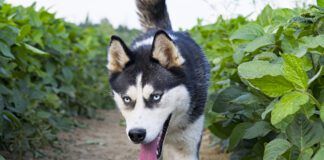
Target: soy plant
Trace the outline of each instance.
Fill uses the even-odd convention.
[[[324,20],[324,9],[318,6],[312,6],[307,9],[273,9],[267,5],[255,21],[249,21],[241,17],[229,20],[219,21],[212,26],[201,26],[192,30],[193,36],[198,33],[197,40],[209,30],[210,37],[206,43],[203,39],[199,42],[203,45],[207,43],[213,46],[207,48],[208,53],[212,67],[211,93],[206,125],[214,135],[222,139],[227,149],[231,154],[231,159],[263,159],[268,160],[285,159],[289,160],[298,159],[323,159],[324,150],[323,146],[324,122]],[[229,26],[228,30],[218,30],[223,23]],[[210,51],[208,48],[218,48]]]
[[[27,7],[18,6],[14,7],[0,0],[0,151],[6,151],[10,152],[14,159],[22,159],[27,151],[31,153],[36,157],[44,156],[38,149],[44,145],[54,145],[57,140],[56,135],[59,131],[68,130],[75,125],[70,116],[82,115],[93,118],[96,108],[112,108],[112,101],[109,95],[107,72],[105,68],[106,58],[106,49],[110,35],[115,32],[111,25],[107,23],[98,25],[78,26],[58,18],[44,9],[36,10],[34,5]]]

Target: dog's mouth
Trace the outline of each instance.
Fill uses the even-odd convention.
[[[140,153],[140,155],[139,160],[156,160],[160,158],[161,157],[164,140],[166,135],[169,124],[171,117],[171,113],[164,123],[163,128],[157,137],[152,142],[145,144],[141,144]]]

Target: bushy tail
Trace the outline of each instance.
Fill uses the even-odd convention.
[[[172,28],[167,9],[166,5],[165,0],[136,0],[136,4],[138,9],[138,14],[140,18],[140,21],[142,26],[146,31],[152,29],[157,29],[172,30]]]

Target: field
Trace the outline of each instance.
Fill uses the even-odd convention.
[[[90,119],[82,117],[76,117],[76,120],[84,126],[75,129],[69,132],[61,132],[58,136],[59,143],[54,147],[56,148],[46,147],[41,149],[44,155],[37,159],[46,160],[54,159],[59,160],[63,160],[67,159],[72,160],[87,160],[91,159],[100,160],[115,160],[136,159],[138,155],[139,147],[140,146],[130,143],[125,133],[124,125],[120,125],[122,118],[117,110],[99,110],[97,113],[97,118]],[[212,160],[216,159],[221,160],[228,160],[228,155],[215,146],[210,146],[211,142],[210,132],[205,132],[202,143],[201,156],[201,160]],[[32,155],[28,155],[23,159],[33,159]],[[14,159],[12,156],[8,155],[9,159]]]
[[[304,8],[289,9],[283,8],[276,9],[266,6],[255,21],[241,16],[231,19],[224,19],[220,16],[215,23],[207,25],[198,24],[188,31],[204,50],[212,67],[211,72],[211,84],[209,90],[209,98],[206,110],[205,132],[201,151],[203,160],[221,159],[242,160],[320,160],[324,159],[324,17],[324,1],[318,0],[317,5]],[[128,44],[140,31],[123,27],[114,28],[107,20],[102,20],[100,24],[92,24],[89,19],[79,25],[67,22],[44,9],[36,10],[34,5],[29,7],[15,7],[0,1],[0,159],[90,159],[135,159],[137,152],[136,146],[131,145],[125,137],[122,118],[114,108],[114,104],[110,94],[106,64],[106,50],[111,35],[117,34],[124,38]]]

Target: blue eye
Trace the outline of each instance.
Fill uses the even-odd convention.
[[[151,96],[152,100],[155,101],[159,101],[161,99],[162,95],[160,94],[155,94]]]
[[[159,100],[161,98],[160,95],[154,95],[153,98],[155,100]]]
[[[131,98],[129,96],[125,96],[122,98],[125,103],[130,103],[131,102]]]

